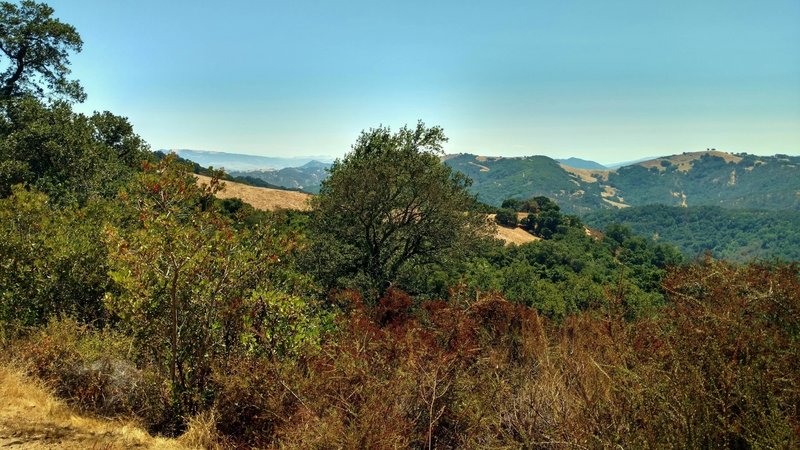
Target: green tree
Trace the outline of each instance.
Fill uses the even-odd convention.
[[[69,104],[59,101],[46,105],[34,98],[26,97],[3,102],[0,117],[0,196],[10,195],[12,185],[22,183],[45,192],[57,203],[83,202],[92,197],[113,197],[129,178],[134,169],[138,169],[142,160],[150,157],[147,145],[136,135],[127,119],[105,112],[87,116],[73,112]]]
[[[514,209],[506,208],[501,208],[496,214],[495,219],[498,224],[503,226],[510,227],[516,227],[518,223],[517,213]]]
[[[342,284],[345,278],[378,295],[395,283],[404,269],[410,266],[418,267],[441,262],[464,241],[480,235],[488,226],[485,216],[474,211],[476,200],[466,191],[471,180],[441,163],[442,145],[447,140],[440,127],[426,127],[421,121],[415,128],[403,127],[393,134],[387,126],[363,132],[349,153],[331,166],[329,178],[323,182],[320,193],[313,201],[316,216],[312,222],[316,237],[319,271],[329,285]]]
[[[211,400],[210,382],[213,365],[232,356],[253,351],[282,357],[312,339],[317,328],[309,314],[309,304],[302,299],[302,292],[292,291],[298,283],[281,277],[281,259],[292,243],[266,228],[255,227],[250,230],[237,230],[215,207],[212,196],[220,187],[216,176],[209,186],[199,187],[188,167],[175,163],[174,156],[169,156],[156,165],[145,164],[145,169],[122,199],[134,207],[140,223],[125,230],[107,226],[105,240],[109,254],[110,274],[118,289],[118,293],[109,293],[106,298],[108,309],[119,317],[122,328],[131,333],[148,359],[168,377],[177,424]]]
[[[77,80],[70,80],[69,56],[71,52],[81,52],[83,42],[75,28],[52,17],[54,10],[46,4],[27,0],[23,0],[19,5],[8,2],[0,2],[0,67],[6,67],[0,75],[0,99],[7,99],[21,95],[30,94],[40,98],[51,96],[82,102],[85,98],[84,91]]]
[[[102,297],[111,284],[107,274],[106,251],[100,240],[102,221],[113,220],[115,212],[104,203],[94,203],[82,208],[53,209],[47,196],[40,192],[27,190],[17,184],[11,196],[0,200],[0,324],[14,322],[24,325],[41,325],[54,316],[71,316],[86,322],[103,319]]]

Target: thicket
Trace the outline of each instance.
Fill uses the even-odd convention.
[[[729,209],[713,206],[698,206],[685,208],[660,205],[646,206],[596,212],[583,217],[589,225],[602,229],[613,223],[623,224],[642,236],[647,236],[659,242],[673,244],[689,257],[695,257],[708,251],[718,258],[744,262],[756,259],[772,259],[777,258],[787,261],[800,260],[800,213],[793,211],[775,211],[740,209]]]

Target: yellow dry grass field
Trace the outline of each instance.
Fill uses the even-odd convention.
[[[218,198],[238,198],[258,209],[270,211],[281,209],[309,210],[308,200],[313,196],[309,194],[299,192],[257,187],[229,181],[224,181],[224,189],[216,194]],[[201,175],[196,175],[199,184],[209,184],[211,178]]]
[[[566,171],[575,175],[585,182],[593,183],[598,181],[598,179],[604,181],[608,181],[609,174],[613,170],[580,169],[569,166],[562,164],[559,165]]]
[[[496,238],[504,240],[508,244],[513,244],[520,245],[540,240],[542,239],[531,234],[519,227],[511,228],[500,226],[497,227]]]
[[[36,450],[51,449],[159,449],[170,450],[198,448],[194,445],[184,445],[180,440],[160,438],[154,438],[133,423],[84,417],[76,413],[56,398],[37,381],[25,376],[19,369],[0,366],[0,449],[32,449]]]
[[[520,227],[511,228],[498,225],[496,227],[495,238],[505,241],[506,245],[514,244],[519,245],[541,240],[542,239],[531,234]],[[496,214],[487,214],[487,220],[494,224]],[[528,213],[518,213],[518,217],[520,220],[527,217]]]

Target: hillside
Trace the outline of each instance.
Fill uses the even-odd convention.
[[[585,182],[578,174],[567,171],[557,161],[545,156],[535,156],[510,158],[502,157],[486,157],[467,154],[457,154],[445,158],[444,163],[454,169],[467,175],[474,181],[470,189],[481,201],[498,207],[504,199],[510,198],[525,199],[535,196],[545,196],[556,200],[566,212],[584,213],[602,207],[602,187],[597,183]]]
[[[515,158],[485,157],[467,154],[452,155],[444,159],[445,163],[475,180],[471,189],[482,201],[497,206],[506,198],[523,199],[541,195],[555,199],[565,212],[584,214],[596,210],[655,204],[678,206],[693,206],[710,205],[728,208],[754,208],[774,210],[800,210],[800,157],[783,155],[759,156],[744,154],[737,155],[716,151],[704,151],[662,157],[640,162],[613,170],[597,170],[577,168],[565,165],[545,156],[536,156]]]
[[[237,177],[243,177],[249,179],[258,179],[270,184],[292,189],[299,189],[311,193],[318,193],[321,184],[328,174],[327,170],[330,166],[330,164],[314,160],[298,167],[287,167],[277,170],[236,171],[232,171],[231,175]]]
[[[726,208],[753,208],[775,210],[800,210],[800,157],[783,155],[763,156],[744,154],[735,155],[714,151],[682,154],[659,158],[620,168],[610,173],[607,184],[617,191],[627,205],[660,204],[678,206],[720,206]]]
[[[612,223],[622,223],[638,234],[677,246],[687,255],[693,257],[709,251],[716,257],[739,261],[779,258],[785,260],[800,260],[800,212],[792,211],[740,210],[727,209],[716,206],[702,206],[682,208],[659,205],[652,205],[621,210],[599,211],[585,216],[584,220],[589,224],[603,229]]]
[[[229,181],[224,181],[225,188],[216,195],[220,198],[239,198],[258,209],[271,211],[281,209],[308,210],[308,201],[312,195],[300,192],[265,188],[247,185]],[[198,183],[207,184],[210,182],[210,178],[203,175],[195,175],[198,179]]]

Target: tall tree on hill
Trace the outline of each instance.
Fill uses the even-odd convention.
[[[363,132],[349,153],[331,166],[329,178],[323,182],[320,194],[313,201],[316,216],[313,222],[317,238],[318,265],[321,273],[330,266],[326,281],[331,285],[352,284],[378,295],[397,282],[403,270],[411,266],[417,267],[439,262],[463,240],[481,234],[487,225],[486,217],[474,211],[475,199],[466,191],[471,180],[441,163],[442,145],[447,140],[440,127],[427,128],[421,121],[415,128],[403,127],[393,134],[387,126]]]
[[[19,5],[8,2],[0,2],[0,85],[0,99],[8,99],[22,95],[31,94],[39,98],[49,96],[82,102],[85,98],[85,93],[77,80],[70,80],[69,56],[71,52],[81,52],[83,42],[74,27],[52,17],[54,10],[48,5],[28,0],[23,0]]]

